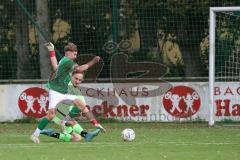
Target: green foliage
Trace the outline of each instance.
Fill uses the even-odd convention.
[[[179,76],[194,75],[196,70],[200,76],[208,76],[206,61],[202,62],[200,56],[204,55],[207,58],[208,52],[202,54],[199,48],[202,40],[208,36],[209,6],[240,6],[240,1],[236,0],[222,0],[212,1],[208,0],[202,1],[191,1],[187,0],[183,1],[169,0],[164,1],[160,0],[121,0],[117,1],[107,0],[73,0],[69,1],[61,0],[49,0],[50,26],[50,32],[53,32],[52,27],[58,18],[67,22],[70,26],[70,32],[64,37],[58,39],[55,43],[57,49],[62,53],[63,47],[68,41],[72,41],[77,44],[81,54],[93,54],[101,56],[104,60],[105,65],[101,74],[101,78],[109,78],[109,74],[110,62],[112,54],[108,54],[102,49],[105,43],[109,41],[114,41],[118,43],[124,40],[132,38],[136,40],[136,33],[139,37],[140,48],[135,49],[131,55],[131,60],[144,61],[152,60],[158,62],[162,61],[159,49],[156,53],[152,54],[152,50],[159,47],[158,42],[161,40],[158,34],[160,30],[166,35],[171,35],[176,38],[171,40],[179,46],[185,66],[179,71],[172,71],[171,76]],[[0,3],[0,21],[2,25],[0,32],[0,79],[16,78],[17,66],[18,61],[16,57],[17,52],[15,48],[16,39],[15,34],[16,25],[15,18],[17,14],[15,9],[16,5],[15,1],[2,0]],[[31,62],[28,67],[32,72],[34,78],[39,78],[40,72],[39,63],[38,42],[30,45],[29,57]],[[36,12],[35,2],[26,0],[28,4],[27,9],[35,19]],[[236,36],[239,32],[238,26],[234,29],[235,24],[231,24],[231,19],[228,23],[232,25],[230,28],[226,26],[225,30],[231,30],[232,36]],[[227,43],[231,42],[231,35],[226,39],[217,39],[221,43]],[[234,50],[219,47],[219,50],[224,49],[226,54],[230,53]],[[186,68],[193,68],[191,73],[186,73]],[[176,70],[177,66],[173,66],[172,70]],[[37,31],[35,27],[35,37]],[[234,15],[238,16],[238,12]],[[187,60],[191,57],[191,61]],[[58,59],[62,58],[59,55]]]

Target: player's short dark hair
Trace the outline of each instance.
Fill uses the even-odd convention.
[[[77,47],[74,43],[70,42],[64,47],[64,52],[71,51],[77,51]]]

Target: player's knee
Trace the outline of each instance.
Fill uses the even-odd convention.
[[[72,126],[76,125],[78,123],[76,121],[70,120],[71,121],[67,121],[66,124]]]
[[[74,105],[78,107],[79,109],[84,110],[82,109],[86,108],[86,104],[85,104],[78,99],[77,99],[73,101]]]
[[[49,110],[47,116],[48,119],[51,120],[54,118],[55,114],[55,110]]]
[[[73,142],[77,142],[81,140],[81,135],[73,133],[71,136],[71,141]]]
[[[54,115],[48,114],[47,117],[50,122],[54,117]]]
[[[85,113],[89,112],[89,109],[86,107],[82,109],[82,112]]]

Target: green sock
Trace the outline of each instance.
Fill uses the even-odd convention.
[[[83,129],[79,124],[75,124],[73,127],[73,132],[79,134],[83,131]]]
[[[59,138],[61,140],[65,141],[66,142],[70,142],[71,140],[71,135],[70,134],[66,134],[60,133]]]
[[[49,122],[49,120],[45,117],[43,118],[42,119],[39,124],[38,127],[38,129],[42,130],[46,127]]]
[[[81,111],[78,107],[74,106],[74,108],[73,106],[69,113],[69,116],[72,118],[76,117]]]
[[[71,126],[66,126],[65,128],[67,133],[70,134],[73,132],[73,127]]]

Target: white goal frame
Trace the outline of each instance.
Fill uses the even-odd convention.
[[[240,11],[240,7],[210,7],[210,12],[209,31],[209,94],[210,98],[209,101],[209,118],[208,122],[209,126],[213,126],[215,122],[214,119],[214,92],[215,74],[215,41],[216,17],[216,13],[219,12],[225,12],[230,11],[228,12],[235,11]]]

